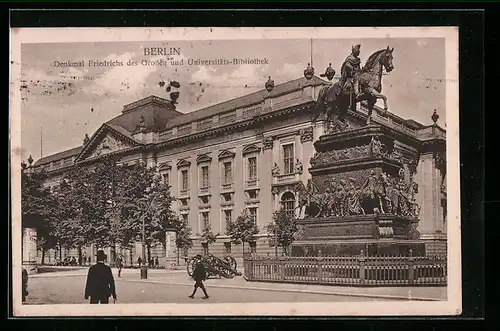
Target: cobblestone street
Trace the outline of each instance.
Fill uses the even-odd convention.
[[[209,279],[205,283],[210,296],[209,301],[214,303],[271,302],[352,302],[390,300],[401,300],[407,297],[417,300],[444,300],[446,296],[446,288],[426,287],[413,288],[403,287],[398,288],[392,287],[364,288],[348,287],[248,282],[241,277],[236,277],[232,279]],[[140,280],[138,269],[124,269],[120,279],[117,275],[117,270],[113,268],[118,298],[118,303],[191,303],[196,302],[203,303],[201,290],[197,294],[198,298],[193,300],[188,297],[192,290],[193,282],[187,275],[185,270],[149,270],[147,280]],[[86,303],[83,297],[87,268],[79,268],[32,275],[29,280],[29,294],[26,304],[51,304]]]
[[[217,303],[224,303],[233,302],[237,303],[248,302],[290,302],[303,301],[320,302],[343,301],[367,301],[367,298],[347,297],[331,295],[282,292],[270,292],[259,290],[254,290],[210,287],[210,281],[206,284],[210,297],[208,301],[200,299],[204,295],[199,289],[194,300],[187,297],[192,292],[192,286],[163,284],[144,282],[133,282],[117,278],[116,283],[118,303],[206,303],[210,302]],[[83,296],[85,284],[85,276],[48,277],[30,278],[29,295],[26,304],[77,304],[86,303]]]

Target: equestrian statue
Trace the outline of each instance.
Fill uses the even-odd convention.
[[[372,54],[366,62],[363,68],[361,68],[360,51],[361,45],[356,45],[352,47],[352,52],[345,60],[341,68],[341,77],[339,81],[334,84],[323,87],[319,93],[313,117],[313,123],[323,113],[327,121],[331,121],[333,113],[336,113],[341,122],[345,122],[345,116],[349,109],[356,112],[356,105],[358,102],[367,101],[368,107],[368,113],[366,125],[370,125],[372,111],[377,100],[382,99],[384,103],[384,112],[388,110],[387,97],[381,93],[382,89],[382,73],[384,69],[388,73],[394,69],[393,60],[393,52],[394,48],[387,47]]]

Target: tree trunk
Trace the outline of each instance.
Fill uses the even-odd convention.
[[[42,253],[41,260],[41,265],[44,265],[45,264],[44,259],[45,261],[45,249],[42,245],[41,249]]]
[[[147,260],[148,265],[150,265],[151,259],[151,248],[149,244],[147,244],[147,256],[148,262]]]
[[[180,263],[180,249],[181,248],[177,247],[177,265],[181,264]]]
[[[82,251],[81,246],[78,246],[78,261],[77,261],[80,266],[82,265]]]
[[[242,258],[246,257],[245,256],[244,243],[244,241],[242,241],[242,242]]]
[[[59,245],[59,257],[61,263],[62,261],[62,247],[63,246]]]

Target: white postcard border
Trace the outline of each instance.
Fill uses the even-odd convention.
[[[252,316],[355,316],[456,315],[461,313],[462,306],[460,204],[460,197],[458,67],[458,27],[402,27],[268,28],[187,28],[33,28],[11,29],[10,116],[10,143],[12,213],[12,260],[13,308],[14,316],[193,316],[197,315]],[[21,66],[21,44],[28,43],[105,42],[136,41],[250,39],[310,39],[361,38],[446,38],[446,131],[447,143],[448,275],[447,300],[438,302],[397,301],[377,302],[333,302],[328,304],[309,302],[272,303],[178,304],[54,305],[21,305],[21,235],[20,184],[21,144],[21,99],[20,88]]]

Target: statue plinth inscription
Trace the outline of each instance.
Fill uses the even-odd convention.
[[[296,188],[299,197],[302,219],[297,220],[299,230],[296,237],[297,241],[318,241],[331,240],[340,242],[344,240],[354,241],[399,240],[416,240],[419,236],[417,228],[420,207],[415,200],[415,195],[418,191],[418,186],[413,180],[413,173],[407,173],[411,167],[405,167],[404,163],[408,162],[395,148],[395,139],[390,132],[379,126],[367,126],[362,128],[324,135],[315,144],[317,152],[310,162],[312,166],[309,170],[312,176],[307,185],[298,184]]]

